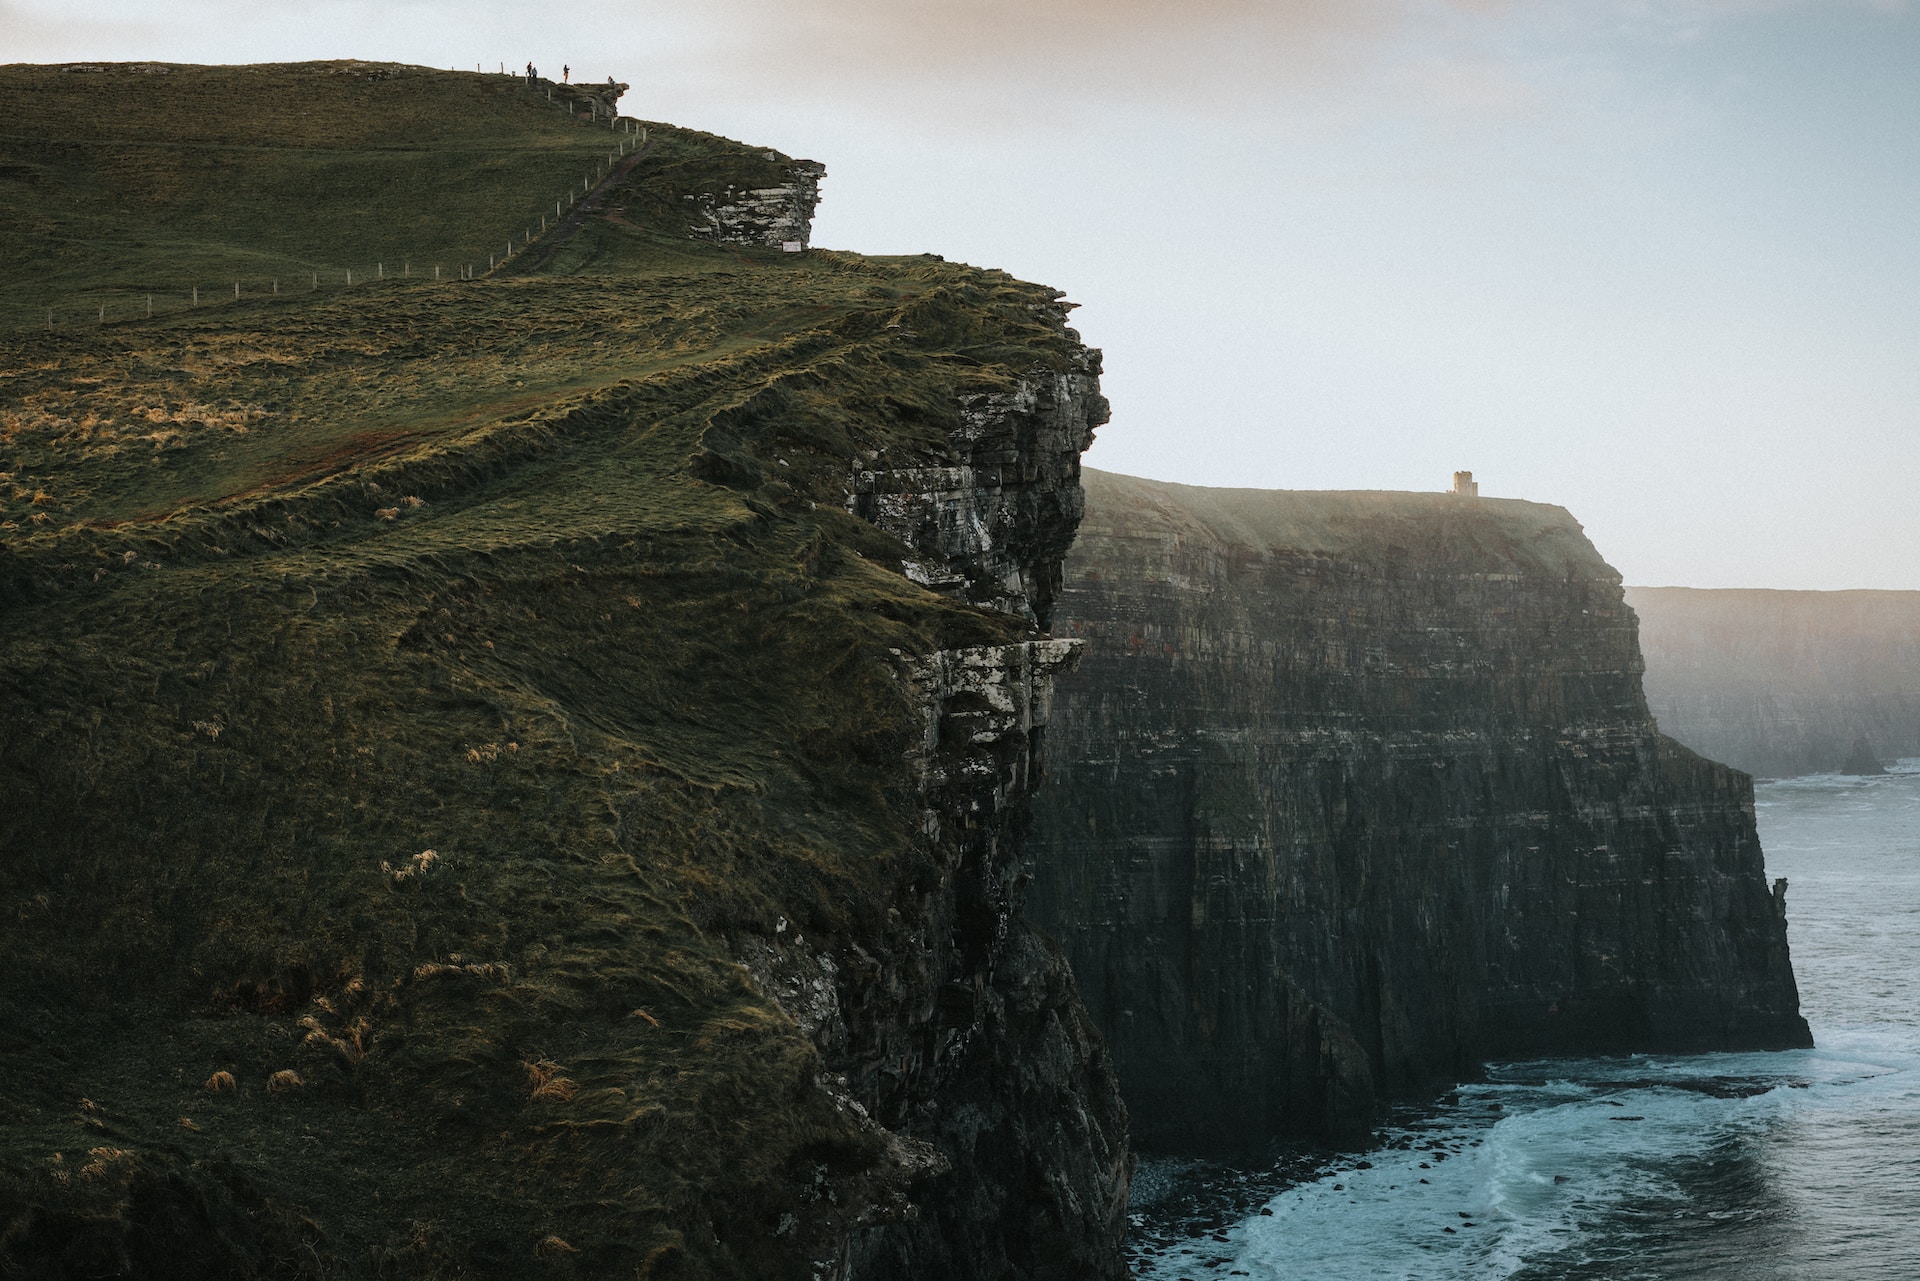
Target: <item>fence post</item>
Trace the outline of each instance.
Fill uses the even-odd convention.
[[[49,308],[47,314],[47,326],[49,330],[54,328],[53,308]]]
[[[377,279],[384,279],[384,266],[383,261],[377,261]]]
[[[403,260],[403,278],[410,278],[410,260]]]
[[[237,300],[241,296],[240,291],[240,284],[237,280],[234,285],[234,296]]]
[[[198,297],[197,285],[192,288],[192,301],[193,305],[197,305]]]
[[[106,309],[104,304],[102,304],[99,309],[99,322],[104,323],[105,317],[105,311]]]
[[[153,314],[153,307],[152,294],[147,294],[147,315],[150,319]]]
[[[440,268],[438,264],[436,264],[434,270],[434,278],[439,281],[440,278]]]
[[[312,278],[312,282],[311,289],[317,291],[318,285],[317,272],[314,272]]]
[[[277,296],[278,292],[278,283],[277,278],[274,278],[272,282],[272,293]]]

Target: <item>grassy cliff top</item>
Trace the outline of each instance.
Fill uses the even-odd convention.
[[[1098,557],[1104,540],[1201,536],[1260,552],[1299,552],[1343,559],[1383,561],[1404,572],[1514,573],[1618,580],[1568,511],[1558,506],[1509,499],[1465,498],[1439,492],[1271,490],[1190,486],[1088,470],[1082,470],[1088,505],[1075,562]]]
[[[525,78],[373,63],[340,61],[232,67],[138,64],[0,65],[0,212],[9,227],[9,270],[0,281],[0,327],[76,327],[146,316],[149,303],[161,314],[233,296],[342,289],[350,271],[357,281],[384,275],[428,278],[500,255],[603,162],[638,121],[611,128],[609,86],[529,85]],[[772,170],[764,152],[695,135],[707,172]],[[688,131],[669,131],[665,148],[686,144]]]
[[[796,935],[908,955],[904,924],[938,876],[921,855],[907,757],[921,729],[891,655],[1023,635],[1022,625],[924,592],[897,572],[903,547],[842,509],[849,468],[949,462],[959,398],[1074,359],[1052,291],[956,264],[695,244],[670,212],[701,192],[769,182],[783,159],[696,131],[650,126],[650,153],[537,271],[437,282],[420,269],[502,240],[609,149],[608,137],[514,79],[360,63],[228,68],[0,68],[0,200],[18,230],[0,300],[0,1047],[0,1264],[116,1272],[191,1265],[208,1276],[784,1276],[894,1161],[871,1124],[833,1100],[812,1043],[738,966],[732,939]],[[412,274],[300,291],[285,276],[379,258]],[[122,311],[139,294],[232,276],[220,302]]]

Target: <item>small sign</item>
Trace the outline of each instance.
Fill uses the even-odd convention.
[[[795,240],[783,241],[781,247],[783,251],[789,253],[797,253],[802,252],[803,246],[802,242]]]

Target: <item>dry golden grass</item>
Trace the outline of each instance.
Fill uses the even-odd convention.
[[[204,1083],[204,1087],[208,1092],[217,1093],[229,1093],[237,1091],[237,1081],[233,1073],[225,1070],[214,1072]]]
[[[530,1098],[560,1102],[570,1102],[579,1090],[578,1082],[559,1074],[563,1071],[559,1064],[546,1060],[535,1062],[523,1063],[530,1089]]]
[[[303,1088],[307,1084],[297,1071],[290,1069],[281,1069],[271,1074],[267,1081],[267,1091],[274,1094],[289,1093]]]

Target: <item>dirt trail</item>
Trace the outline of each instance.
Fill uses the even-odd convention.
[[[655,141],[649,140],[634,152],[615,163],[606,176],[567,212],[559,224],[539,239],[531,248],[501,264],[489,275],[508,270],[535,271],[545,266],[557,251],[581,229],[587,214],[598,210],[604,202],[605,194],[634,170],[654,149]]]

